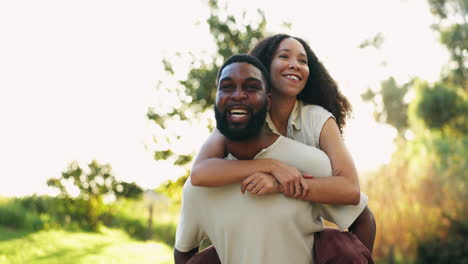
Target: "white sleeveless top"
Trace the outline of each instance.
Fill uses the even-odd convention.
[[[287,131],[287,137],[310,146],[319,147],[320,134],[324,124],[330,118],[334,118],[334,115],[322,107],[317,105],[307,105],[298,99],[288,120]],[[280,135],[268,113],[266,120],[266,128],[271,132]]]

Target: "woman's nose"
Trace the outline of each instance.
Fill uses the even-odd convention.
[[[297,61],[298,60],[291,60],[289,63],[289,67],[287,68],[294,69],[299,69],[299,65]]]

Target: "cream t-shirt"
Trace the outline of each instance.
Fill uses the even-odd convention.
[[[282,194],[274,194],[262,196],[256,196],[249,193],[241,194],[239,183],[218,187],[197,187],[192,185],[188,179],[184,186],[183,193],[182,208],[176,235],[175,248],[182,252],[186,252],[200,245],[204,238],[209,238],[217,250],[222,263],[312,263],[313,234],[323,229],[322,217],[344,226],[350,225],[362,210],[355,209],[345,213],[340,212],[341,208],[330,208],[325,205],[286,197]],[[319,176],[331,176],[331,167],[330,162],[326,154],[317,148],[306,145],[281,136],[271,146],[261,151],[255,158],[272,158],[277,159],[297,168],[303,172]]]

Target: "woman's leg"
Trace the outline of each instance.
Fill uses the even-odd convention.
[[[315,233],[314,238],[314,246],[315,264],[374,264],[370,250],[351,232],[341,232],[337,229],[331,228],[325,228],[323,231]]]

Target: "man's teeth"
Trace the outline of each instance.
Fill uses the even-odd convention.
[[[230,113],[232,115],[243,115],[248,113],[248,111],[244,110],[240,110],[240,109],[238,110],[231,110]]]
[[[300,79],[296,76],[292,75],[286,75],[285,77],[289,79],[295,80],[297,81]]]

